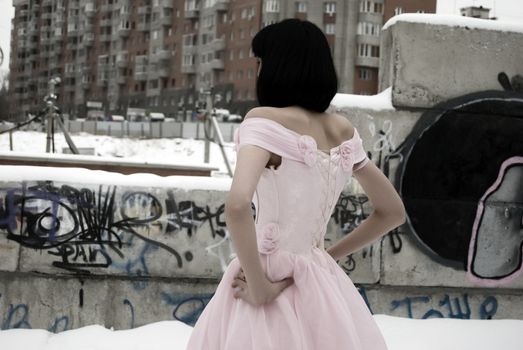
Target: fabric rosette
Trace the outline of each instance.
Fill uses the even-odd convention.
[[[342,169],[346,172],[351,170],[353,165],[354,165],[354,156],[356,149],[355,151],[354,145],[350,142],[344,142],[339,146],[340,161]]]
[[[298,148],[304,159],[304,161],[308,166],[312,166],[316,163],[317,157],[317,145],[315,139],[308,135],[301,135],[298,140]]]
[[[257,239],[258,251],[263,254],[271,254],[278,250],[279,246],[280,237],[279,226],[275,223],[269,223],[264,225],[261,230],[257,234]]]

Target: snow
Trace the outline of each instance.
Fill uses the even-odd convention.
[[[494,349],[513,350],[523,350],[523,321],[517,320],[481,320],[435,319],[420,320],[384,315],[373,315],[386,340],[389,350],[446,350],[450,349],[471,350],[490,350]],[[45,350],[122,350],[126,349],[141,350],[184,350],[193,328],[179,321],[161,321],[129,330],[112,330],[99,325],[88,326],[55,334],[42,330],[15,329],[0,331],[0,343],[4,349]]]
[[[378,111],[381,110],[395,110],[392,104],[392,99],[391,94],[392,90],[390,87],[376,95],[361,95],[343,94],[337,93],[331,103],[331,105],[337,109],[348,108],[357,108],[374,110]]]
[[[175,138],[171,139],[141,139],[119,138],[107,136],[93,135],[86,133],[71,134],[74,144],[79,148],[94,148],[97,161],[106,162],[122,162],[138,164],[145,164],[189,166],[207,166],[220,169],[212,174],[217,177],[226,175],[227,169],[218,144],[211,142],[210,147],[210,163],[204,164],[204,141],[200,140]],[[8,151],[10,155],[47,156],[45,152],[46,142],[46,133],[31,131],[15,131],[13,135],[13,151],[9,152],[9,134],[0,134],[0,153]],[[62,133],[55,133],[55,149],[60,152],[64,148],[69,148]],[[225,142],[225,150],[232,168],[234,169],[236,156],[231,142]],[[54,154],[55,158],[69,159],[69,157],[78,157],[62,154]],[[83,155],[80,159],[89,159]]]
[[[384,30],[398,22],[424,23],[434,25],[442,25],[454,27],[467,27],[473,29],[480,29],[501,31],[510,32],[523,33],[523,23],[519,22],[515,22],[481,19],[456,15],[426,14],[408,13],[395,16],[388,20],[382,28]]]
[[[40,181],[44,180],[59,182],[68,182],[75,181],[84,184],[116,185],[123,186],[155,187],[176,188],[187,190],[197,190],[195,189],[218,191],[229,191],[233,179],[226,177],[183,176],[170,176],[164,177],[153,174],[145,173],[141,173],[125,175],[119,173],[79,168],[42,167],[24,166],[1,166],[0,177],[0,182]]]

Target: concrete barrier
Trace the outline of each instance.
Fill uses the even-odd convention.
[[[521,275],[521,219],[523,200],[520,196],[523,162],[523,93],[497,83],[496,69],[484,68],[483,53],[489,55],[509,46],[520,53],[523,35],[488,29],[469,29],[462,27],[397,22],[384,33],[384,59],[391,58],[391,80],[381,79],[391,83],[394,108],[375,109],[373,97],[368,98],[369,108],[351,107],[349,102],[332,107],[351,121],[359,131],[370,158],[392,181],[403,197],[409,221],[372,245],[340,261],[340,265],[357,285],[372,312],[415,318],[445,317],[467,319],[523,319],[523,279]],[[177,319],[192,324],[208,302],[233,251],[223,217],[223,204],[229,184],[220,178],[188,186],[181,176],[169,180],[99,177],[86,173],[71,180],[63,170],[43,178],[36,172],[7,175],[12,169],[0,168],[0,278],[0,322],[2,328],[33,327],[57,331],[98,323],[117,328],[128,328],[165,319]],[[372,211],[368,199],[353,180],[341,194],[329,223],[326,245],[346,235]],[[510,76],[523,73],[523,69],[509,55],[499,60],[499,70]],[[433,66],[441,66],[448,56],[455,58],[452,74]],[[447,52],[438,60],[428,59],[438,52]],[[469,38],[467,42],[449,40],[461,36]],[[422,86],[422,93],[411,93],[416,87]],[[412,63],[411,53],[416,53],[417,61]],[[480,77],[471,76],[472,66]],[[425,43],[430,37],[435,39],[429,46]]]

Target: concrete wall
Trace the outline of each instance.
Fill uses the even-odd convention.
[[[514,318],[523,320],[523,279],[521,271],[523,233],[520,226],[523,213],[523,94],[518,89],[496,83],[497,75],[486,74],[483,59],[470,54],[463,60],[462,44],[455,48],[457,55],[449,55],[450,40],[425,45],[431,38],[469,35],[470,29],[404,23],[400,22],[384,31],[383,46],[395,48],[382,51],[393,78],[383,74],[382,87],[391,81],[395,111],[347,108],[338,111],[347,116],[359,130],[370,157],[394,183],[404,199],[409,222],[372,245],[342,260],[340,265],[358,286],[372,312],[417,318],[442,317],[486,319]],[[232,253],[223,216],[223,207],[227,186],[212,190],[189,189],[174,182],[172,186],[112,185],[83,183],[81,178],[69,182],[47,178],[48,182],[25,181],[13,175],[13,180],[0,183],[0,323],[3,329],[21,327],[45,328],[56,331],[97,323],[118,328],[129,328],[159,320],[176,319],[192,324],[210,298]],[[368,200],[354,180],[342,193],[329,224],[326,245],[350,232],[371,210]],[[517,34],[520,41],[513,41],[513,34],[478,29],[477,38],[499,38],[487,41],[490,53],[507,47],[508,39],[515,50],[521,50],[523,35]],[[490,64],[511,78],[523,70],[514,59],[500,59]],[[444,80],[432,65],[444,66],[441,62],[469,67],[453,69],[454,79],[447,82],[448,91],[440,87]],[[414,78],[424,81],[422,94],[410,93]],[[475,40],[466,45],[472,52],[484,44]],[[441,52],[440,60],[416,59]]]

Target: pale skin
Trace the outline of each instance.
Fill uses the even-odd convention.
[[[254,221],[251,208],[251,203],[259,178],[266,167],[273,166],[277,167],[281,162],[281,157],[260,147],[252,145],[244,145],[238,150],[236,168],[231,187],[225,203],[225,220],[239,260],[241,268],[231,286],[234,290],[234,297],[242,299],[252,305],[257,306],[272,302],[285,288],[293,284],[292,278],[274,282],[267,278],[261,264],[257,247]],[[355,230],[325,250],[334,260],[338,260],[360,249],[376,240],[405,221],[405,210],[401,199],[389,180],[371,161],[353,174],[372,203],[373,211]],[[282,108],[260,107],[252,109],[244,118],[259,117],[271,119],[296,132],[313,136],[320,150],[328,150],[353,137],[354,128],[346,118],[336,114],[312,112],[296,106]]]

